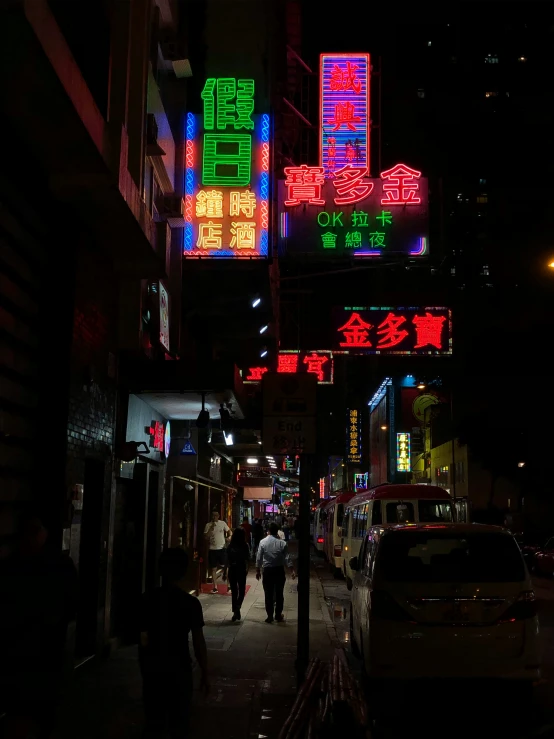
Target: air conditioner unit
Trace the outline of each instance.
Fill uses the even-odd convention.
[[[185,210],[184,201],[182,197],[175,195],[166,195],[159,199],[158,211],[161,217],[165,219],[170,227],[171,228],[175,228],[184,227],[185,223]]]

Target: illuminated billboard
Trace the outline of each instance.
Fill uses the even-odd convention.
[[[334,177],[336,172],[346,165],[352,164],[370,171],[370,55],[365,53],[356,53],[340,54],[325,53],[320,55],[320,163],[324,177]]]
[[[450,308],[441,307],[399,308],[393,307],[346,307],[333,309],[333,349],[334,353],[358,354],[448,355],[452,353],[452,325]]]
[[[269,241],[269,190],[270,122],[268,114],[254,115],[254,79],[211,78],[206,80],[202,95],[204,110],[202,116],[188,113],[186,119],[184,257],[255,258],[268,257]]]
[[[401,432],[396,434],[397,440],[397,464],[396,468],[398,472],[411,472],[411,446],[410,433]]]
[[[349,409],[347,416],[346,447],[346,459],[349,464],[361,464],[361,421],[359,409]]]
[[[292,350],[282,350],[278,352],[277,363],[277,373],[313,373],[317,375],[318,384],[333,384],[333,355],[331,351],[325,350],[300,351]],[[269,371],[269,365],[259,365],[254,367],[248,367],[243,373],[243,382],[247,384],[261,383],[264,373]]]
[[[325,179],[324,168],[304,165],[284,167],[285,180],[279,181],[279,202],[280,214],[279,247],[282,254],[313,254],[344,257],[348,256],[374,258],[394,256],[423,257],[429,255],[428,212],[428,182],[421,172],[401,163],[381,172],[378,178],[367,178],[367,167],[347,164],[335,171],[334,179]]]

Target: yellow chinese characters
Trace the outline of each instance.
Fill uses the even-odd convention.
[[[230,216],[234,216],[243,215],[247,218],[253,218],[256,205],[256,196],[252,191],[246,190],[248,191],[230,191]]]
[[[255,235],[256,237],[255,222],[232,222],[230,231],[232,236],[230,244],[231,248],[235,247],[238,249],[255,249],[256,242]]]
[[[201,190],[196,197],[196,217],[223,218],[223,192],[215,190],[207,191]]]
[[[198,237],[196,245],[198,248],[207,249],[222,249],[222,226],[218,223],[213,223],[211,220],[206,223],[200,223],[199,226]]]

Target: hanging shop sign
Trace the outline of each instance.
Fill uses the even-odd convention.
[[[358,473],[354,475],[354,484],[355,490],[360,490],[368,488],[368,482],[369,472],[363,473]]]
[[[326,179],[324,166],[314,167],[305,165],[284,167],[285,180],[279,182],[280,229],[279,236],[281,253],[294,254],[312,254],[377,258],[398,255],[410,257],[422,257],[429,254],[428,223],[428,184],[421,172],[403,164],[398,164],[380,173],[379,178],[369,178],[367,166],[349,163],[335,170],[333,179]]]
[[[418,355],[452,355],[452,325],[450,309],[443,307],[402,308],[382,307],[346,307],[334,309],[333,328],[334,353],[351,354],[395,354]]]
[[[168,351],[170,350],[169,325],[169,297],[166,289],[163,283],[161,281],[159,284],[159,340],[161,345]]]
[[[277,360],[277,373],[316,373],[319,384],[333,384],[333,353],[327,350],[297,351],[290,351],[284,350],[279,352]],[[264,374],[269,370],[269,366],[248,367],[243,373],[243,382],[249,384],[260,383]]]
[[[370,55],[365,53],[339,54],[324,53],[320,57],[320,163],[324,177],[334,177],[337,170],[349,164],[364,168],[369,172],[370,134],[369,119],[370,83]]]
[[[207,78],[201,95],[203,102],[203,115],[186,114],[184,256],[188,257],[251,258],[268,256],[269,240],[269,154],[270,120],[268,114],[254,115],[254,79],[231,78]]]
[[[155,449],[164,454],[164,424],[165,423],[153,420],[150,426],[145,429],[149,436],[149,447]]]
[[[347,450],[347,462],[353,464],[361,464],[361,421],[359,409],[349,409],[347,413],[347,432],[346,436]]]
[[[411,472],[411,444],[410,433],[397,433],[397,472]]]

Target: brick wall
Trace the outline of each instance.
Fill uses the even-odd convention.
[[[117,281],[110,263],[81,244],[78,251],[76,274],[75,301],[71,355],[71,372],[67,432],[66,490],[68,503],[66,524],[71,526],[71,552],[81,576],[81,589],[89,590],[87,607],[90,612],[97,594],[96,646],[100,647],[105,638],[109,616],[104,611],[110,600],[108,591],[110,579],[108,542],[113,493],[112,472],[116,417],[117,389]],[[80,485],[84,486],[82,511],[70,503]],[[87,541],[86,563],[81,562],[84,549],[79,547],[80,540]],[[85,538],[84,526],[88,526]]]

